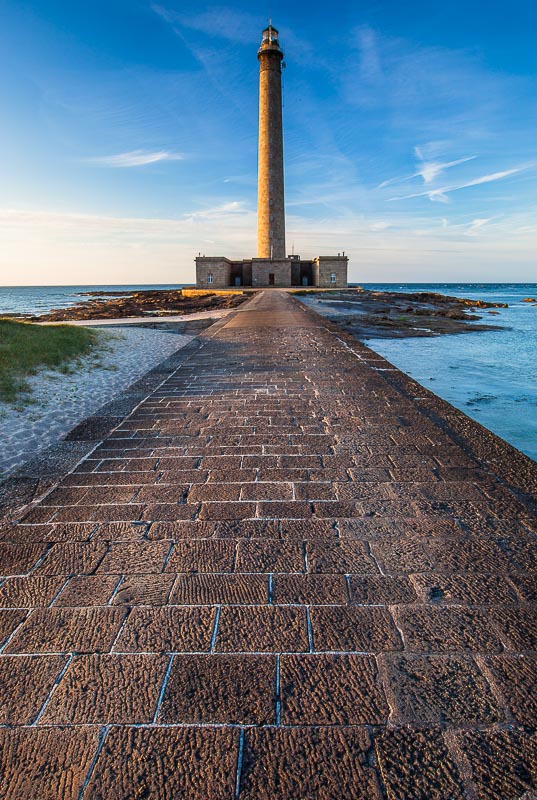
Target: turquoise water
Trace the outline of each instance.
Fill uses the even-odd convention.
[[[537,307],[522,302],[524,297],[537,297],[537,284],[380,284],[363,284],[365,288],[407,292],[434,291],[449,295],[509,303],[509,309],[499,309],[498,317],[482,312],[483,320],[506,327],[499,331],[469,333],[464,335],[409,339],[367,339],[366,343],[403,371],[537,461]],[[139,289],[175,289],[181,285],[86,286],[0,287],[0,313],[45,313],[53,308],[68,307],[80,301],[80,292],[95,291],[129,291]]]
[[[509,303],[509,309],[498,309],[498,316],[490,316],[484,311],[478,311],[484,321],[504,326],[503,330],[410,339],[368,339],[364,342],[414,379],[537,461],[537,307],[521,301],[526,297],[537,297],[537,284],[388,284],[363,285],[364,287],[396,291],[434,291],[455,296]]]

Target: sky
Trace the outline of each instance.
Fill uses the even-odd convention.
[[[241,0],[227,5],[176,0],[94,0],[90,3],[61,0],[0,0],[0,285],[176,283],[193,282],[196,254],[247,258],[256,254],[258,48],[269,15],[278,29],[287,64],[283,74],[287,250],[308,257],[345,251],[349,256],[349,280],[359,282],[537,282],[537,4],[532,0],[451,0],[447,3],[418,0],[375,0],[318,2]]]

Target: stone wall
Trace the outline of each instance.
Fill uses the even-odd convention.
[[[320,288],[339,288],[348,286],[348,258],[345,256],[319,256],[313,260],[313,269],[314,285]]]
[[[196,258],[196,286],[199,288],[213,288],[215,289],[228,288],[231,282],[231,261],[224,257],[211,257],[201,256]],[[212,275],[212,281],[209,279]]]
[[[252,259],[252,287],[266,287],[273,286],[283,288],[291,286],[291,262],[286,259],[279,260],[261,259]],[[271,284],[270,276],[274,275],[274,280]]]

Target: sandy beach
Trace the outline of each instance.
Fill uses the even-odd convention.
[[[28,378],[32,391],[30,395],[22,397],[16,404],[0,403],[0,477],[6,477],[44,448],[62,438],[76,425],[133,383],[152,368],[192,340],[193,336],[133,326],[109,328],[100,332],[101,346],[94,354],[82,359],[82,367],[73,367],[73,372],[66,374],[58,371],[44,370]]]

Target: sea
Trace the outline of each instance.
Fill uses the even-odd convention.
[[[414,379],[537,461],[537,305],[522,302],[526,297],[537,298],[537,283],[514,284],[502,283],[425,283],[370,283],[361,285],[367,289],[404,292],[430,291],[448,295],[509,304],[507,309],[492,309],[500,313],[492,316],[485,310],[479,311],[483,321],[502,326],[499,330],[403,339],[368,339],[364,342]],[[133,291],[141,289],[179,289],[182,285],[154,285],[10,287],[0,287],[0,313],[42,314],[54,308],[66,308],[81,301],[81,293],[95,291],[102,292]]]

